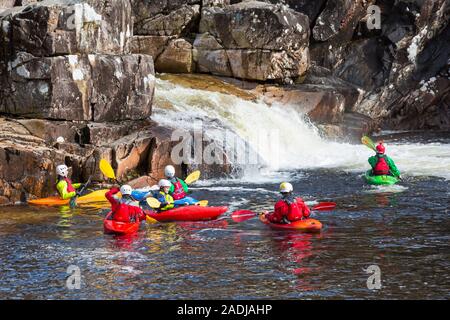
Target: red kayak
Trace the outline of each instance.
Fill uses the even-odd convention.
[[[322,228],[322,223],[319,221],[311,218],[303,220],[292,222],[288,224],[283,224],[273,223],[267,220],[266,215],[260,215],[260,220],[271,228],[277,230],[284,230],[299,231],[307,233],[312,233],[319,232]]]
[[[140,222],[129,223],[110,220],[111,212],[109,212],[106,217],[104,221],[104,232],[108,234],[124,235],[129,234],[135,233],[139,230]]]
[[[178,221],[196,221],[213,220],[217,218],[228,210],[228,207],[206,207],[198,206],[192,205],[194,206],[188,206],[180,207],[159,213],[147,213],[148,216],[157,220],[161,222]]]

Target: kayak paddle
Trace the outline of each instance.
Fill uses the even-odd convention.
[[[234,211],[231,216],[233,221],[238,222],[242,222],[254,217],[258,214],[250,210],[236,210],[238,211]]]
[[[81,189],[75,196],[71,198],[69,203],[70,207],[71,208],[72,208],[76,207],[77,203],[77,199],[79,196],[79,194],[82,194],[87,187],[91,182],[91,180],[92,176],[89,176],[88,180]]]
[[[153,218],[148,216],[147,214],[146,217],[146,222],[150,224],[156,224],[158,221],[157,220]]]
[[[376,148],[374,142],[367,136],[363,136],[361,139],[362,144],[366,145],[366,146],[374,151],[376,151]]]
[[[332,210],[336,207],[336,203],[332,202],[322,202],[320,203],[315,205],[312,209],[316,211],[327,211]]]
[[[208,200],[202,200],[197,203],[196,204],[196,205],[204,207],[206,207],[208,204],[209,203]]]
[[[148,197],[147,199],[146,197],[146,201],[148,205],[152,208],[159,208],[161,204],[157,199],[152,197]]]
[[[258,214],[250,210],[238,210],[234,212],[233,212],[231,216],[234,222],[242,222],[250,219],[254,217]],[[319,203],[312,207],[312,210],[317,211],[325,211],[332,210],[336,207],[336,203],[332,202],[321,202],[323,203]]]
[[[104,159],[101,159],[99,165],[101,172],[108,178],[117,181],[114,170],[108,161]]]
[[[185,180],[186,184],[191,184],[199,180],[201,173],[199,170],[197,170],[188,175],[188,176]]]

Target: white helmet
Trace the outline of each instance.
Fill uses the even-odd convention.
[[[131,186],[127,185],[123,185],[120,189],[121,194],[124,195],[131,195],[133,190]]]
[[[59,165],[56,167],[56,171],[57,175],[64,177],[67,177],[69,172],[69,170],[67,166],[65,165]]]
[[[175,168],[171,165],[167,165],[165,168],[164,173],[165,171],[165,176],[169,178],[173,178],[175,175]]]
[[[158,184],[159,187],[161,188],[166,187],[170,187],[172,186],[171,182],[165,179],[161,179]]]
[[[280,188],[279,188],[281,193],[288,193],[293,191],[293,187],[292,184],[291,184],[287,182],[284,182],[280,184]]]

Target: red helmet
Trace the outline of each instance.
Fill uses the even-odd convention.
[[[383,144],[381,143],[379,143],[376,147],[376,149],[377,153],[384,154],[385,152],[385,148]]]

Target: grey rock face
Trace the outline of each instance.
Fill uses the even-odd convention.
[[[285,7],[268,4],[263,2],[250,1],[224,7],[213,7],[203,9],[199,30],[201,34],[197,36],[194,46],[196,60],[199,70],[215,74],[253,80],[269,80],[290,78],[304,74],[308,68],[309,56],[308,46],[309,42],[309,24],[308,17]]]
[[[73,120],[111,121],[130,119],[143,119],[150,116],[154,87],[154,72],[152,58],[148,56],[138,55],[124,55],[120,56],[108,55],[74,55],[44,58],[36,58],[28,54],[21,53],[14,61],[8,63],[8,75],[5,85],[2,89],[3,98],[0,104],[0,112],[34,118]]]

